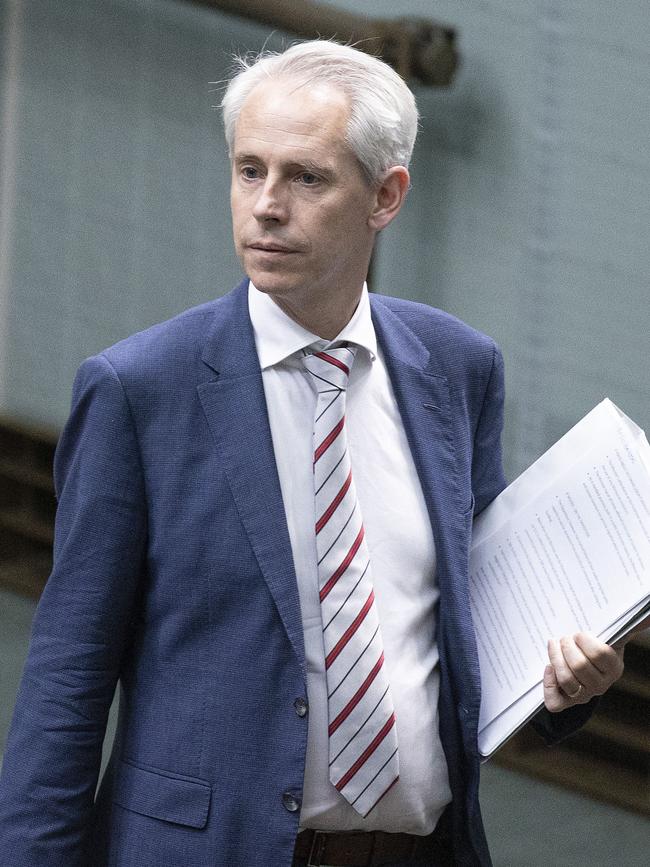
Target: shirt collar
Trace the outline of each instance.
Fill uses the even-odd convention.
[[[364,283],[360,301],[351,319],[333,341],[326,340],[310,332],[285,314],[269,295],[256,289],[252,282],[249,282],[248,297],[249,311],[254,333],[256,346],[261,368],[265,369],[283,360],[308,346],[316,345],[319,350],[325,348],[334,342],[344,340],[365,348],[373,361],[377,353],[377,341],[372,319],[367,287]]]

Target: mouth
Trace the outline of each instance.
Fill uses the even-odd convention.
[[[272,254],[285,255],[295,253],[297,251],[286,246],[271,242],[259,242],[257,243],[249,244],[248,248],[257,252]]]

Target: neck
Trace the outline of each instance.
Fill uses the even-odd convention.
[[[361,295],[361,291],[346,304],[334,304],[315,305],[307,309],[299,308],[292,305],[290,299],[271,296],[273,300],[284,313],[300,325],[312,333],[326,340],[333,340],[350,321],[358,305]]]

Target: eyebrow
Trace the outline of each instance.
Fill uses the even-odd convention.
[[[307,158],[303,160],[293,160],[283,163],[283,168],[290,172],[301,171],[313,172],[315,174],[328,178],[334,177],[335,172],[331,167]],[[255,154],[251,153],[235,154],[233,159],[236,164],[240,165],[248,162],[255,163],[264,163],[264,160]]]

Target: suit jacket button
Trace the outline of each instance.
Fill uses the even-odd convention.
[[[296,812],[300,807],[300,801],[294,797],[291,793],[285,792],[282,796],[283,805],[287,811],[292,812]]]
[[[302,718],[306,716],[308,712],[308,702],[304,698],[300,697],[294,701],[294,708],[297,715]]]

